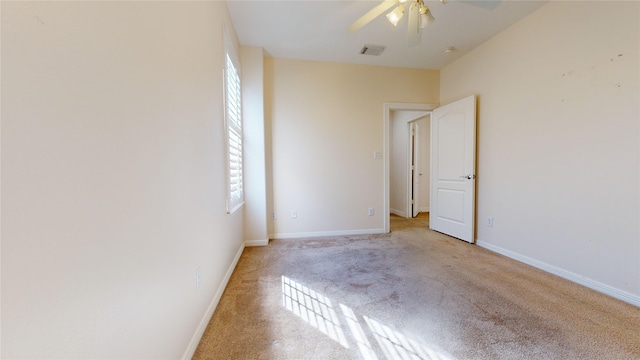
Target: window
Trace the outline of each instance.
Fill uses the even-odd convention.
[[[244,201],[243,186],[243,155],[242,132],[241,91],[239,68],[235,55],[232,51],[227,50],[225,57],[225,119],[227,135],[227,155],[228,161],[227,165],[228,177],[227,202],[227,213],[231,214],[238,210],[242,205]]]

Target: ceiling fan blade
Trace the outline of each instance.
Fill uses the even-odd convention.
[[[358,19],[347,28],[347,31],[351,32],[355,32],[389,9],[398,3],[398,0],[385,0]]]
[[[416,3],[412,3],[409,9],[408,20],[408,44],[410,47],[415,46],[421,43],[421,33],[420,22],[419,5]]]

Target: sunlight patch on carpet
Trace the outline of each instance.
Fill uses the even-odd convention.
[[[442,360],[452,360],[452,358],[439,351],[432,350],[419,344],[400,333],[364,315],[365,321],[373,333],[375,338],[388,359],[419,359]]]
[[[351,335],[350,339],[354,340],[364,360],[378,360],[378,354],[390,360],[400,359],[407,360],[419,359],[430,360],[456,360],[444,352],[423,345],[414,340],[367,316],[361,316],[367,326],[363,328],[355,312],[349,307],[341,303],[338,304],[341,311],[341,315],[348,326],[346,334],[341,324],[339,314],[330,299],[322,294],[285,276],[282,276],[282,292],[283,306],[298,317],[344,347],[349,349],[349,342],[346,335]],[[379,348],[377,353],[369,339],[374,338]]]
[[[331,300],[319,293],[282,275],[282,282],[283,304],[285,308],[306,322],[346,348],[349,348],[347,341],[333,306]]]
[[[348,325],[357,343],[359,351],[365,360],[377,360],[378,358],[375,353],[363,329],[360,325],[356,315],[355,314],[352,309],[345,305],[341,304],[340,303],[340,307],[344,315],[347,320]]]

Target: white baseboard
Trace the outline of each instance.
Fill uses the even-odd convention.
[[[278,233],[270,235],[270,239],[281,239],[304,238],[319,237],[340,236],[363,235],[376,234],[380,234],[385,233],[384,229],[379,229],[367,229],[335,231],[306,232],[292,233]]]
[[[231,276],[236,266],[245,247],[244,242],[240,247],[232,262],[208,307],[195,332],[190,342],[181,359],[184,360],[188,360],[192,359],[194,353],[209,322],[219,302]]]
[[[627,292],[585,277],[563,269],[528,257],[489,243],[480,240],[476,240],[477,245],[484,248],[508,257],[532,266],[558,276],[613,297],[631,304],[640,307],[640,296],[632,294]]]
[[[395,209],[390,209],[390,213],[401,217],[407,217],[405,212]]]
[[[246,240],[244,243],[245,247],[265,246],[267,246],[269,242],[269,239],[265,239],[261,240]]]
[[[420,210],[420,212],[430,212],[430,207],[421,207]]]

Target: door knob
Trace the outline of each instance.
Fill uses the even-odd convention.
[[[460,178],[469,179],[475,179],[476,177],[476,176],[472,174],[470,174],[466,175],[460,176]]]

